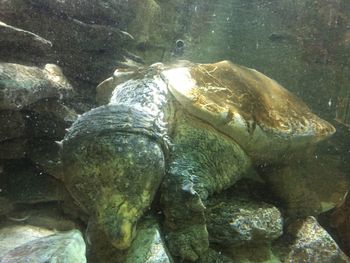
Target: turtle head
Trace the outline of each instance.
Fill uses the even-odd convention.
[[[136,234],[136,230],[137,218],[139,218],[139,213],[135,208],[130,206],[127,201],[122,201],[121,195],[113,195],[108,198],[109,199],[105,198],[103,203],[101,202],[99,206],[96,207],[96,219],[97,223],[100,227],[105,233],[112,244],[115,247],[122,250],[129,248]]]

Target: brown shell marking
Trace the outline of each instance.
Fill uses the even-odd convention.
[[[310,134],[321,139],[327,137],[335,132],[335,128],[330,124],[312,113],[308,106],[302,101],[280,85],[275,81],[255,70],[236,65],[228,61],[222,61],[214,64],[192,64],[190,71],[192,77],[196,82],[196,86],[191,89],[189,96],[193,97],[193,102],[195,107],[201,108],[215,115],[219,113],[226,114],[227,122],[232,120],[233,115],[237,113],[242,116],[244,120],[252,126],[259,125],[263,130],[275,133],[289,135],[297,135]]]

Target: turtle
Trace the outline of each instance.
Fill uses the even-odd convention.
[[[149,210],[154,199],[159,196],[161,211],[164,215],[163,228],[168,246],[172,255],[194,262],[209,246],[205,215],[206,199],[232,186],[256,165],[264,163],[287,162],[291,156],[300,154],[314,144],[331,136],[336,130],[331,124],[315,115],[305,103],[275,81],[255,70],[226,61],[205,64],[184,61],[169,64],[157,63],[141,69],[134,69],[123,82],[109,80],[108,84],[118,83],[110,95],[109,103],[91,110],[80,116],[68,130],[62,142],[62,158],[65,184],[76,201],[106,234],[114,246],[119,249],[128,249],[135,235],[138,221]]]

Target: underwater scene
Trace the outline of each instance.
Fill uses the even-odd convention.
[[[283,263],[350,263],[350,88],[350,0],[0,0],[0,263]]]

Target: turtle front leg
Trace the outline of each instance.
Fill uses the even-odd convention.
[[[187,260],[194,261],[209,248],[209,244],[204,213],[205,209],[205,200],[214,193],[219,192],[233,185],[246,171],[250,166],[250,160],[240,147],[236,143],[226,136],[218,132],[205,123],[200,122],[184,113],[180,117],[178,112],[177,119],[173,140],[173,145],[169,159],[170,159],[167,176],[162,185],[162,196],[161,200],[165,217],[165,228],[167,232],[167,239],[169,248],[172,254]]]
[[[206,227],[204,213],[205,207],[200,196],[194,188],[193,181],[191,177],[191,172],[194,167],[191,167],[191,163],[184,159],[174,159],[171,163],[166,180],[164,180],[162,187],[162,196],[161,200],[163,207],[163,211],[165,215],[166,219],[165,227],[167,232],[166,238],[169,249],[173,255],[189,260],[194,261],[209,248],[208,233]]]

